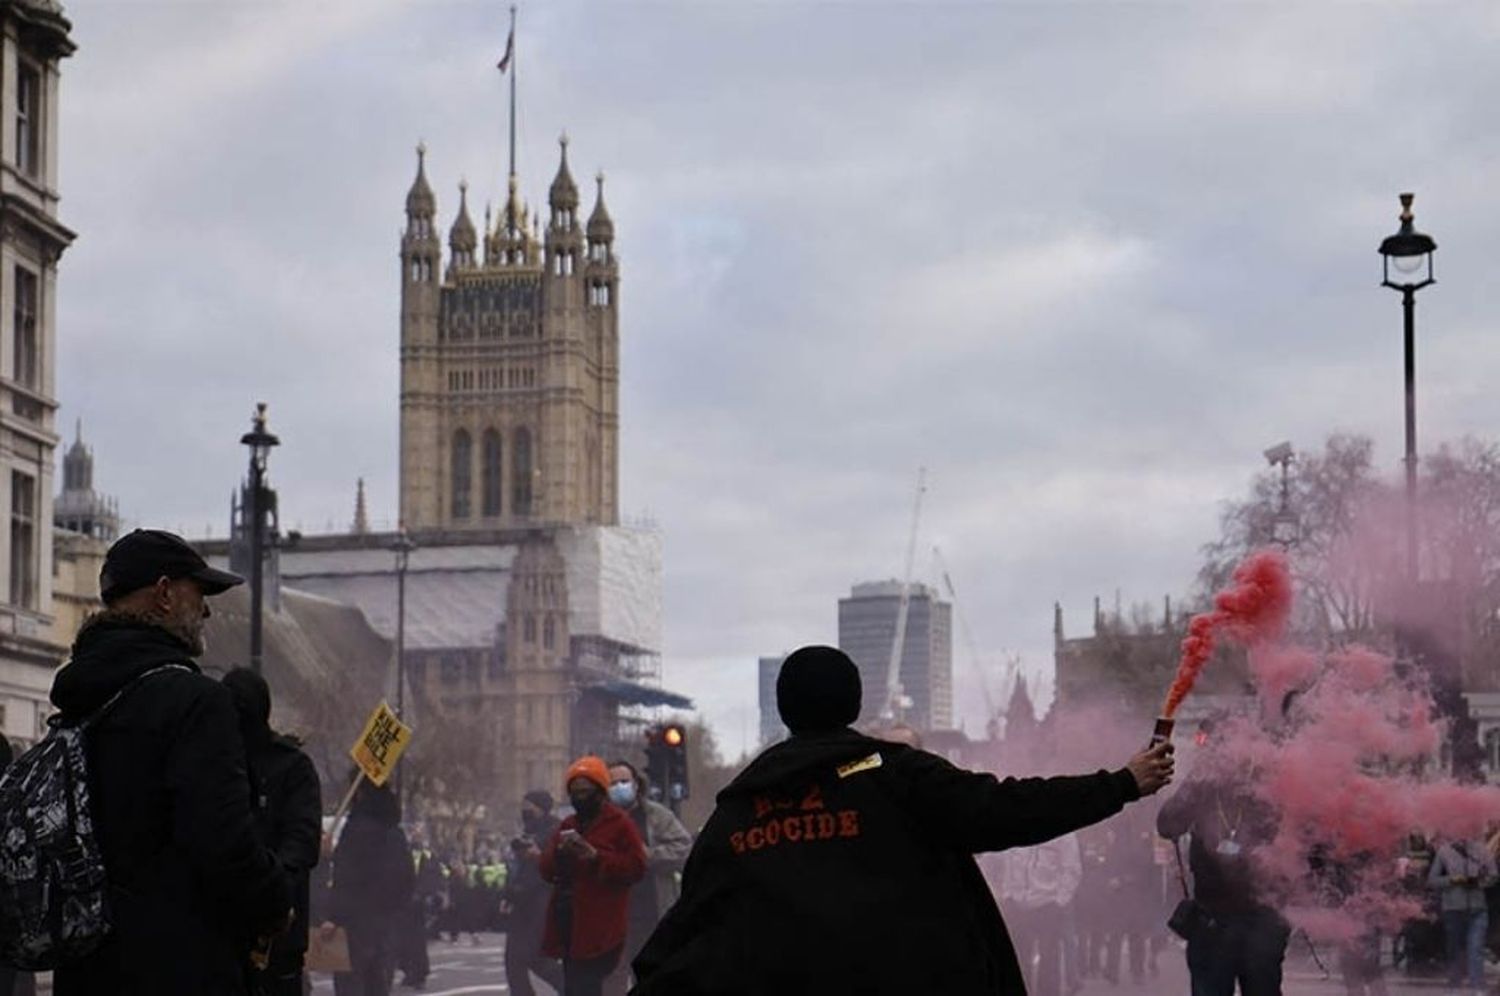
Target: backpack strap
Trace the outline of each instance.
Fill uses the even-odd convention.
[[[1172,838],[1172,844],[1176,862],[1178,879],[1185,899],[1192,899],[1188,883],[1187,873],[1182,854],[1179,838]]]
[[[88,729],[106,716],[124,696],[146,678],[169,671],[179,671],[192,672],[194,669],[184,664],[170,663],[148,669],[129,681],[112,695],[103,705],[75,725],[80,731]],[[49,718],[49,725],[62,726],[61,715]]]

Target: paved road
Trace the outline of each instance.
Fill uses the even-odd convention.
[[[429,947],[433,972],[424,991],[427,996],[477,996],[507,993],[503,965],[504,935],[483,933],[477,946],[466,939],[457,943],[435,942]],[[1158,962],[1159,976],[1134,985],[1127,980],[1115,987],[1100,979],[1086,980],[1079,996],[1187,996],[1187,977],[1181,948],[1164,950]],[[1336,977],[1328,978],[1304,956],[1293,954],[1288,963],[1283,996],[1344,996],[1345,990]],[[1388,980],[1388,996],[1439,996],[1448,990],[1434,981],[1408,980],[1393,972]],[[328,976],[316,976],[313,992],[319,996],[329,996],[333,990]],[[537,981],[537,993],[551,996],[551,990]],[[1491,976],[1492,984],[1500,978],[1499,974]],[[397,989],[397,994],[412,991]]]
[[[438,941],[429,945],[429,958],[432,970],[423,992],[428,996],[464,996],[507,993],[503,961],[504,935],[488,933],[479,935],[479,943],[475,944],[467,937],[456,943]],[[313,994],[328,996],[333,992],[330,976],[314,975]],[[536,981],[536,990],[539,996],[552,996],[553,991],[543,983]],[[398,994],[414,991],[398,987],[392,991]]]

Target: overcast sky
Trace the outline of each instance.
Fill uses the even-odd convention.
[[[1424,440],[1497,433],[1500,344],[1495,335],[1500,237],[1500,9],[1491,3],[612,3],[551,1],[523,6],[518,43],[522,190],[542,203],[566,128],[575,177],[604,168],[622,263],[622,511],[657,519],[665,534],[667,682],[697,698],[731,749],[755,734],[755,657],[836,637],[836,601],[855,581],[900,575],[917,467],[930,469],[917,573],[932,577],[931,546],[941,544],[991,684],[1007,650],[1050,686],[1052,603],[1062,602],[1071,634],[1087,630],[1093,596],[1130,603],[1186,593],[1223,500],[1241,494],[1272,442],[1314,447],[1332,430],[1369,433],[1394,473],[1401,429],[1400,298],[1379,287],[1378,241],[1396,228],[1397,191],[1416,190],[1419,225],[1437,238],[1439,284],[1420,297],[1420,425]],[[506,98],[496,63],[508,23],[502,2],[67,0],[80,51],[63,66],[61,218],[80,234],[59,270],[60,424],[82,417],[99,481],[131,520],[223,535],[252,403],[266,399],[284,444],[272,461],[286,526],[347,528],[357,478],[365,477],[374,519],[396,517],[398,239],[420,139],[446,230],[466,176],[475,214],[504,191]],[[968,649],[956,639],[954,670],[969,730],[983,729],[984,704]]]

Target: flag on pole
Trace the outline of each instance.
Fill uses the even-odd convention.
[[[505,73],[507,70],[513,55],[515,38],[514,33],[514,27],[508,35],[507,44],[504,53],[497,66],[500,72]]]

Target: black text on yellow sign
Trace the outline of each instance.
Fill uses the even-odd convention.
[[[386,703],[382,702],[373,712],[360,736],[351,749],[351,757],[369,781],[378,786],[385,783],[411,740],[412,730],[403,724]]]

